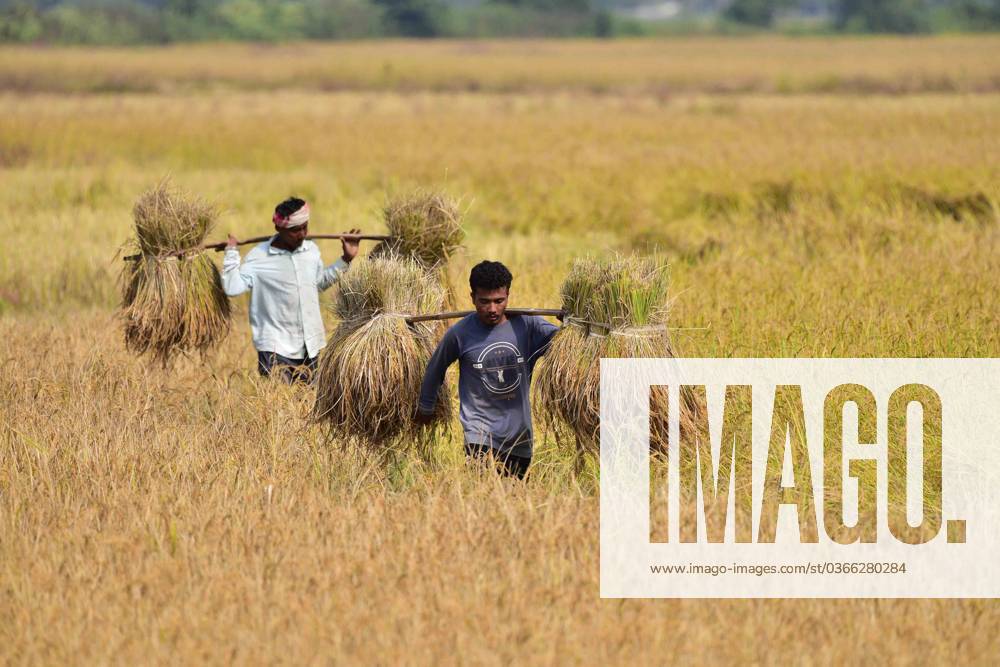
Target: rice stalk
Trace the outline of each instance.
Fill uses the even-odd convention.
[[[321,356],[316,381],[317,395],[312,416],[325,426],[331,439],[350,444],[357,444],[382,457],[393,457],[426,446],[433,431],[419,427],[413,419],[425,370],[436,343],[433,327],[421,323],[410,325],[404,320],[407,315],[440,310],[444,296],[444,288],[413,259],[384,256],[355,263],[340,279],[332,310],[340,321]],[[451,407],[447,390],[441,390],[433,423],[441,427],[450,421]]]
[[[668,271],[654,258],[616,257],[605,261],[578,260],[560,289],[567,324],[554,338],[537,370],[536,399],[544,423],[552,427],[568,429],[573,435],[577,455],[598,454],[600,438],[600,358],[665,358],[675,356],[666,324],[669,316]],[[667,396],[665,392],[651,392],[650,437],[651,449],[665,454],[667,450]],[[702,408],[689,392],[681,392],[680,420],[689,424]]]
[[[460,222],[462,216],[458,203],[442,192],[418,190],[411,193],[391,199],[383,209],[384,220],[391,239],[379,243],[370,254],[371,258],[393,255],[412,259],[428,270],[436,269],[445,264],[464,239],[464,232]]]
[[[198,248],[213,227],[218,214],[213,206],[173,190],[165,180],[139,197],[133,209],[136,234],[132,244],[138,247],[141,256],[138,261],[126,262],[120,277],[122,300],[120,315],[123,322],[126,347],[139,354],[149,354],[166,364],[177,354],[210,349],[227,335],[230,325],[230,305],[222,289],[220,273],[214,262]]]

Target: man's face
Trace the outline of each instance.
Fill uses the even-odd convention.
[[[471,294],[477,315],[481,322],[488,326],[495,326],[503,321],[508,299],[509,290],[506,286],[492,290],[477,288]]]
[[[292,250],[297,249],[302,243],[308,235],[308,223],[292,228],[278,228],[276,225],[276,230],[279,238],[284,246]]]

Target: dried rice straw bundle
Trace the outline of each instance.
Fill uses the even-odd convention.
[[[458,203],[443,193],[418,190],[412,193],[392,199],[383,210],[385,221],[391,240],[381,242],[372,250],[370,257],[393,255],[411,258],[427,269],[436,269],[446,264],[450,256],[460,245],[465,237],[461,224],[461,213]]]
[[[165,364],[177,353],[208,350],[228,333],[230,322],[230,305],[222,289],[220,274],[215,264],[200,247],[216,220],[217,212],[214,207],[198,199],[191,198],[173,189],[164,181],[140,196],[133,209],[136,237],[134,242],[141,254],[137,261],[126,263],[120,277],[122,300],[120,315],[123,319],[126,347],[139,354],[150,353]]]
[[[383,215],[391,239],[379,243],[372,251],[368,257],[393,256],[411,258],[432,274],[446,289],[446,306],[452,310],[459,306],[448,272],[449,259],[460,246],[465,237],[461,223],[462,214],[457,202],[444,193],[420,190],[411,193],[393,198],[384,206]],[[443,331],[443,326],[436,326],[435,330]]]
[[[666,325],[669,309],[668,290],[669,277],[665,266],[650,258],[618,257],[604,261],[580,260],[575,263],[561,289],[566,326],[556,335],[537,370],[536,393],[544,421],[552,426],[564,425],[574,434],[578,454],[598,454],[600,438],[600,358],[662,358],[675,357]],[[667,395],[661,392],[651,392],[650,448],[665,453],[667,449]],[[681,421],[688,423],[703,408],[689,393],[681,392]]]
[[[385,256],[355,263],[340,279],[333,309],[340,322],[321,357],[316,381],[317,395],[313,413],[315,418],[326,426],[331,437],[347,443],[360,443],[381,456],[403,453],[421,443],[426,434],[413,421],[423,375],[436,343],[430,324],[406,324],[406,316],[440,309],[444,295],[442,286],[412,259]],[[446,425],[450,419],[451,407],[446,392],[441,392],[434,423]]]

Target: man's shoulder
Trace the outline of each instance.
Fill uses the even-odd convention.
[[[545,330],[553,328],[558,328],[558,326],[543,316],[539,315],[524,316],[530,319],[531,325],[536,329]]]
[[[256,245],[246,254],[245,261],[250,261],[260,259],[267,256],[272,239],[269,239]]]
[[[473,314],[464,316],[446,329],[442,337],[442,342],[447,341],[461,342],[463,339],[468,340],[469,334],[476,330],[476,313],[471,313]]]
[[[445,335],[456,336],[468,331],[476,325],[476,315],[474,312],[459,319],[446,330]]]
[[[513,323],[518,322],[528,329],[535,329],[543,327],[551,323],[543,317],[538,315],[520,314],[511,314],[507,316]]]

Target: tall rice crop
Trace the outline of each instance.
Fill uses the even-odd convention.
[[[405,316],[440,310],[445,292],[439,283],[413,259],[383,256],[353,263],[350,270],[341,276],[332,307],[339,323],[322,354],[316,379],[317,395],[313,413],[315,418],[326,426],[331,437],[346,443],[358,443],[379,454],[396,454],[409,451],[425,439],[426,433],[413,420],[423,375],[436,343],[433,326],[421,323],[407,324]],[[452,410],[445,391],[441,391],[434,423],[447,424]]]
[[[199,248],[217,220],[217,211],[212,205],[171,188],[165,180],[141,195],[132,209],[136,233],[132,244],[138,247],[140,255],[136,261],[126,262],[120,278],[122,297],[120,316],[123,322],[126,347],[137,353],[148,353],[165,364],[178,353],[207,350],[224,338],[230,328],[230,307],[221,285],[221,277],[214,261]]]
[[[666,358],[674,355],[667,325],[669,310],[669,275],[666,267],[653,258],[618,257],[603,261],[578,260],[560,289],[566,325],[554,338],[537,371],[536,394],[544,422],[566,428],[573,434],[578,454],[598,452],[600,437],[600,358]],[[651,392],[650,439],[652,449],[666,453],[667,448],[667,398],[665,393]],[[683,392],[681,396],[681,419],[688,423],[701,407],[690,394]]]

